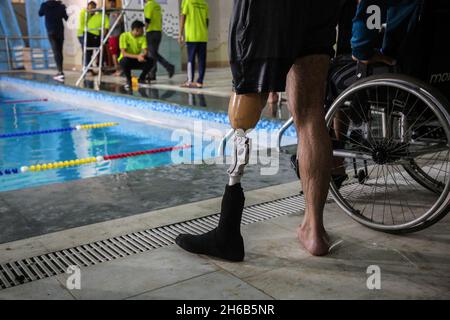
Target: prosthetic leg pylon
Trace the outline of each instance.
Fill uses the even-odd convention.
[[[217,227],[207,233],[200,235],[181,234],[176,239],[176,243],[182,248],[187,251],[198,254],[203,254],[216,257],[235,262],[243,261],[245,255],[243,239],[240,230],[241,221],[245,200],[244,194],[240,182],[244,172],[245,167],[249,161],[251,141],[247,136],[247,132],[241,129],[236,129],[234,137],[234,145],[232,157],[232,164],[228,170],[229,178],[229,184],[226,186],[221,205],[221,211],[219,223]]]

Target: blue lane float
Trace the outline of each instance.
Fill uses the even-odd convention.
[[[23,132],[17,133],[0,134],[0,139],[28,136],[39,135],[55,133],[62,132],[68,132],[76,130],[76,128],[58,128],[60,129],[56,129],[37,131]]]
[[[16,133],[0,134],[0,139],[10,138],[17,137],[30,136],[48,134],[57,133],[68,132],[80,130],[86,130],[102,128],[116,126],[119,124],[114,122],[108,122],[110,123],[92,124],[78,125],[74,127],[62,128],[53,129],[37,131],[23,132]]]
[[[10,168],[8,169],[0,169],[0,176],[7,175],[11,175],[18,174],[20,173],[20,169],[16,168]]]

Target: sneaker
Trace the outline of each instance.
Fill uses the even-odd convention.
[[[173,65],[171,65],[168,70],[168,75],[170,80],[174,75],[175,73],[175,66]]]
[[[144,79],[138,79],[138,84],[144,86],[146,86],[150,84],[150,81],[148,81]]]
[[[127,91],[130,91],[132,87],[132,84],[129,82],[128,82],[124,85],[124,89]]]
[[[196,87],[195,83],[187,81],[186,82],[180,85],[180,87],[185,88],[197,88],[197,85]]]
[[[64,73],[58,72],[60,73],[58,73],[54,76],[53,77],[54,80],[59,81],[63,81],[65,80],[65,76]]]

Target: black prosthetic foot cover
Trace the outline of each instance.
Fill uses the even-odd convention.
[[[200,235],[180,234],[175,240],[178,245],[185,250],[197,254],[203,254],[216,257],[234,262],[243,261],[244,257],[244,245],[240,230],[241,219],[245,200],[243,191],[240,184],[232,186],[226,186],[225,192],[222,201],[220,220],[218,227],[204,234]]]

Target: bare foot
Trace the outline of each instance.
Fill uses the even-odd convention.
[[[315,256],[321,256],[326,255],[329,251],[330,243],[330,239],[325,229],[319,230],[319,231],[311,229],[308,225],[303,225],[298,228],[297,232],[298,238],[306,250]]]

